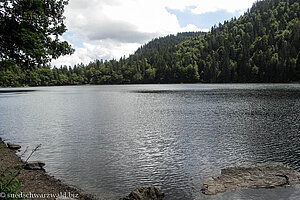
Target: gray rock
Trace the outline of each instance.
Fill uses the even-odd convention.
[[[266,163],[253,165],[249,165],[234,167],[227,168],[221,170],[221,175],[217,177],[212,177],[207,179],[203,182],[202,193],[210,195],[216,194],[227,190],[244,187],[264,187],[271,188],[276,186],[280,186],[300,183],[300,173],[297,171],[282,163],[275,163]]]
[[[24,169],[31,170],[42,170],[45,165],[45,163],[41,161],[32,161],[25,163]]]
[[[137,188],[127,196],[126,197],[119,199],[122,200],[163,200],[164,198],[164,194],[161,189],[153,186],[142,186],[144,187],[139,187]]]
[[[7,146],[8,148],[13,150],[17,150],[21,148],[21,146],[16,144],[13,144],[9,142],[8,141]]]

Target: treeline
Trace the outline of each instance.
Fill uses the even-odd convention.
[[[72,67],[51,68],[47,66],[30,70],[22,70],[19,66],[1,63],[0,80],[0,86],[14,86],[67,85],[90,84],[115,84],[138,83],[180,83],[203,82],[215,83],[236,82],[283,82],[300,81],[300,8],[298,0],[265,0],[256,2],[244,15],[237,19],[235,18],[213,27],[209,33],[194,32],[177,34],[155,39],[140,48],[128,58],[107,61],[97,60],[87,65],[80,64]]]
[[[164,73],[160,68],[168,63],[174,62],[174,58],[175,46],[182,42],[200,35],[205,34],[202,32],[187,32],[185,33],[179,33],[176,35],[171,35],[154,39],[145,45],[141,47],[132,55],[128,59],[120,58],[118,61],[113,59],[109,61],[97,60],[87,65],[79,64],[72,67],[70,66],[64,66],[51,68],[47,66],[24,70],[17,65],[12,65],[8,62],[2,62],[0,69],[0,86],[6,87],[13,86],[52,86],[92,84],[118,84],[141,83],[156,83],[161,82],[160,76]],[[179,82],[175,78],[173,82]],[[190,81],[187,76],[186,81]],[[165,79],[163,82],[168,83]]]

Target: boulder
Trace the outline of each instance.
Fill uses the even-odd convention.
[[[8,148],[13,150],[17,150],[21,148],[21,146],[16,144],[13,144],[9,142],[8,141],[7,146]]]
[[[119,199],[122,200],[163,200],[164,198],[164,194],[161,189],[153,186],[142,186],[144,187],[139,187],[137,188],[133,191],[127,196],[123,198]]]
[[[207,179],[203,182],[202,193],[210,195],[216,194],[221,192],[225,192],[226,190],[244,187],[264,187],[271,188],[276,186],[280,186],[300,183],[300,173],[297,171],[282,163],[269,162],[260,164],[232,167],[221,170],[221,175],[216,177],[212,177]]]
[[[45,165],[45,163],[41,161],[32,161],[25,163],[24,169],[31,170],[42,170]]]

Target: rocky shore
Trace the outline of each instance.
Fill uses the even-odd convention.
[[[76,188],[67,185],[63,183],[59,180],[47,174],[44,169],[24,169],[25,164],[20,157],[16,155],[17,146],[14,146],[11,144],[6,145],[0,138],[0,175],[7,169],[13,174],[17,174],[20,169],[20,173],[17,177],[20,183],[20,189],[24,198],[25,195],[30,196],[34,196],[32,195],[41,196],[37,199],[45,199],[49,200],[60,199],[73,199],[96,200],[92,195],[86,194],[82,191]],[[6,147],[10,145],[10,148]],[[39,162],[35,163],[39,165]],[[44,164],[40,164],[41,166]]]
[[[10,143],[6,144],[0,139],[0,176],[7,169],[13,174],[19,173],[17,177],[20,183],[20,190],[23,194],[38,195],[56,195],[53,197],[38,198],[38,199],[65,200],[81,199],[88,200],[95,200],[96,198],[76,188],[66,185],[59,180],[47,174],[43,168],[45,164],[39,161],[25,163],[15,152],[21,147]],[[203,181],[202,193],[209,195],[213,195],[219,193],[232,189],[244,187],[252,188],[259,187],[264,187],[268,188],[296,184],[300,184],[300,172],[293,169],[288,166],[281,163],[264,163],[260,164],[231,167],[221,170],[220,176],[209,178]],[[138,187],[127,196],[120,199],[121,200],[164,200],[164,194],[160,188],[145,186],[147,187]],[[4,195],[2,191],[0,191],[0,200],[3,194]],[[4,177],[0,177],[1,180]]]
[[[89,200],[96,200],[95,197],[82,191],[78,189],[67,185],[63,183],[59,180],[47,174],[43,167],[46,164],[40,161],[36,161],[24,162],[20,157],[16,155],[16,151],[22,147],[16,144],[9,143],[5,144],[0,137],[0,176],[5,171],[10,171],[13,175],[18,173],[17,179],[20,184],[21,197],[29,197],[28,199],[34,198],[35,199],[60,200],[72,200],[76,199]],[[161,189],[156,187],[150,186],[145,186],[137,188],[128,195],[119,200],[164,200],[164,194]],[[0,199],[5,199],[7,198],[1,195],[12,195],[10,194],[6,194],[0,190]]]
[[[232,167],[221,170],[221,175],[216,177],[212,177],[204,181],[202,191],[205,194],[212,195],[226,191],[232,189],[244,187],[253,188],[257,187],[270,188],[280,186],[290,185],[295,184],[300,184],[300,172],[297,171],[282,163],[270,162],[260,164]]]
[[[164,194],[161,189],[153,186],[146,186],[142,187],[139,187],[137,188],[128,195],[127,196],[120,199],[118,200],[163,200],[165,195]]]

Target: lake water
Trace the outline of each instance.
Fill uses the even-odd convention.
[[[211,176],[218,175],[221,168],[237,165],[272,161],[283,162],[300,171],[300,84],[222,84],[218,85],[194,84],[179,84],[177,85],[140,85],[108,86],[88,86],[0,89],[0,137],[12,142],[21,144],[24,150],[27,145],[32,150],[38,143],[43,145],[32,159],[45,161],[48,173],[99,197],[104,200],[115,200],[129,193],[138,186],[147,185],[161,186],[166,195],[166,200],[231,199],[256,199],[300,199],[300,185],[273,189],[240,189],[213,196],[204,196],[200,191],[203,180]]]

